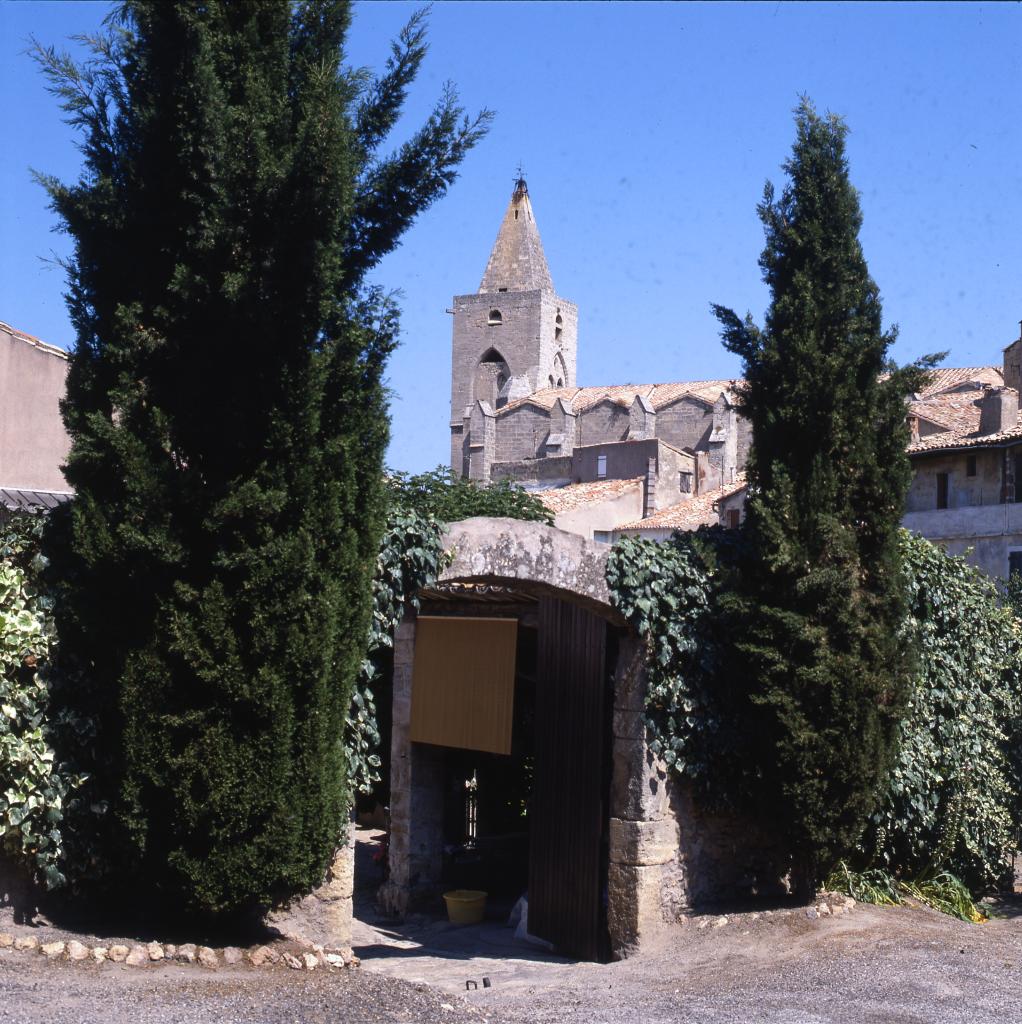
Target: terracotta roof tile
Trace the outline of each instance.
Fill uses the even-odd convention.
[[[655,409],[659,409],[687,395],[691,395],[712,404],[723,390],[739,391],[744,383],[741,379],[711,379],[707,380],[668,382],[653,384],[631,384],[585,387],[544,388],[509,403],[497,411],[498,416],[525,404],[533,404],[549,410],[560,397],[571,403],[575,413],[581,413],[606,398],[625,407],[629,407],[637,394],[648,398]],[[1003,375],[997,366],[982,367],[940,368],[930,371],[928,383],[920,395],[925,398],[969,383],[1003,385]]]
[[[656,410],[690,393],[712,404],[722,391],[735,386],[738,382],[730,380],[703,380],[687,382],[671,382],[659,384],[632,384],[578,388],[543,388],[529,395],[511,402],[497,411],[498,416],[529,402],[550,410],[560,397],[571,403],[574,412],[580,413],[607,399],[626,408],[630,406],[638,394],[647,398]]]
[[[1002,386],[1004,382],[1001,368],[994,366],[984,366],[980,367],[949,367],[937,368],[929,372],[929,382],[922,392],[923,396],[931,395],[957,387],[965,383],[974,381],[980,384],[990,384],[996,386]]]
[[[971,432],[979,430],[980,416],[979,398],[982,392],[978,390],[939,392],[910,403],[909,408],[911,413],[948,430]]]
[[[986,435],[981,435],[974,431],[950,431],[933,434],[909,445],[906,450],[909,455],[968,447],[994,446],[1015,441],[1022,442],[1022,423],[1008,430]]]
[[[741,490],[746,486],[744,473],[735,482],[669,506],[654,513],[646,518],[617,528],[618,531],[633,531],[675,529],[684,530],[692,529],[704,524],[714,524],[718,522],[717,503]]]
[[[643,477],[629,479],[602,480],[584,483],[572,484],[563,487],[533,492],[534,496],[540,500],[550,511],[556,514],[599,502],[628,493],[632,489],[642,489]]]

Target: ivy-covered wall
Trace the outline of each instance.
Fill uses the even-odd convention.
[[[69,765],[59,763],[51,744],[49,710],[51,670],[50,656],[53,634],[52,601],[43,582],[45,562],[40,553],[41,514],[1,511],[0,516],[0,851],[9,871],[22,882],[37,881],[52,889],[65,882],[62,870],[64,806],[81,780]]]
[[[985,575],[922,538],[902,531],[900,543],[909,612],[901,628],[902,642],[917,653],[908,712],[901,725],[898,760],[857,849],[845,851],[849,860],[863,867],[880,867],[896,877],[918,879],[948,870],[978,893],[1005,875],[1022,823],[1020,753],[1022,746],[1022,624]],[[697,803],[707,815],[738,812],[763,825],[771,815],[757,788],[749,738],[756,726],[756,710],[727,679],[724,606],[733,552],[742,541],[740,532],[711,529],[678,535],[664,544],[626,537],[612,549],[607,572],[613,602],[645,641],[648,682],[646,725],[649,746],[679,780],[689,782]]]

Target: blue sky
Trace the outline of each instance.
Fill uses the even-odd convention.
[[[402,293],[404,342],[391,361],[393,428],[390,464],[414,471],[445,461],[448,446],[451,297],[476,290],[521,160],[557,291],[580,306],[579,384],[713,378],[738,374],[738,362],[722,349],[709,304],[717,301],[760,318],[768,300],[757,265],[763,235],[755,210],[767,177],[778,182],[793,136],[791,111],[801,92],[848,120],[851,175],[863,198],[863,248],[883,296],[886,320],[900,325],[897,359],[948,349],[950,366],[997,363],[1003,346],[1018,336],[1022,305],[1022,8],[1017,4],[768,4],[553,3],[437,3],[430,14],[430,53],[394,138],[396,144],[424,118],[446,80],[454,81],[469,111],[488,106],[498,113],[491,134],[469,157],[450,195],[422,216],[375,276]],[[63,275],[41,259],[69,251],[28,168],[73,178],[79,165],[72,135],[23,48],[30,33],[54,43],[99,25],[106,3],[0,3],[0,105],[6,154],[0,164],[0,319],[66,348],[74,342],[62,299]],[[361,3],[350,40],[351,62],[380,68],[392,38],[416,5]]]

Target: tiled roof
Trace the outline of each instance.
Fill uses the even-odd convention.
[[[1012,442],[1022,442],[1022,423],[1008,430],[991,434],[981,435],[974,431],[949,431],[930,435],[910,444],[906,450],[909,455],[970,447],[995,446]]]
[[[0,506],[10,511],[52,509],[70,500],[72,492],[39,491],[16,488],[0,488]]]
[[[540,500],[554,515],[625,494],[636,488],[642,489],[643,477],[632,479],[602,480],[584,483],[572,484],[563,487],[533,492],[534,496]]]
[[[0,321],[0,331],[8,334],[14,338],[31,345],[49,354],[57,356],[66,360],[69,354],[64,350],[55,346],[45,342],[40,339],[12,327],[4,322]]]
[[[550,410],[560,398],[570,403],[574,412],[581,413],[607,398],[627,409],[638,395],[646,397],[657,411],[688,394],[712,405],[723,390],[738,392],[745,383],[740,379],[715,379],[709,380],[585,387],[545,388],[511,402],[497,411],[498,417],[524,404],[533,404]],[[944,367],[929,372],[927,385],[921,393],[921,398],[927,398],[971,382],[1003,386],[1003,376],[1000,368],[993,366],[982,367]]]
[[[580,413],[607,399],[626,408],[632,404],[636,396],[642,396],[648,399],[655,409],[659,409],[686,395],[691,395],[711,405],[722,391],[734,388],[739,382],[731,380],[703,380],[699,381],[637,385],[633,384],[576,388],[545,388],[510,403],[497,411],[498,416],[527,403],[534,404],[550,410],[559,398],[571,403],[574,413]]]
[[[981,392],[977,390],[951,391],[932,394],[909,404],[910,413],[933,423],[949,431],[953,430],[971,432],[979,430],[980,410],[979,399]]]
[[[741,490],[746,486],[744,473],[734,482],[672,505],[658,511],[647,518],[616,528],[629,531],[676,529],[684,530],[691,529],[703,524],[713,524],[718,522],[717,503]]]
[[[974,381],[980,384],[988,384],[996,386],[1002,386],[1004,382],[1001,368],[994,366],[985,366],[981,367],[965,367],[955,368],[951,367],[937,368],[929,372],[927,385],[922,392],[922,396],[929,396]]]

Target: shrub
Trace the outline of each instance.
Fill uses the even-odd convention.
[[[65,802],[81,781],[66,764],[59,763],[50,742],[49,722],[50,700],[50,656],[53,639],[51,600],[41,579],[44,562],[39,552],[42,521],[37,514],[0,512],[0,848],[6,860],[52,889],[65,881],[62,871],[63,839],[62,830]]]

